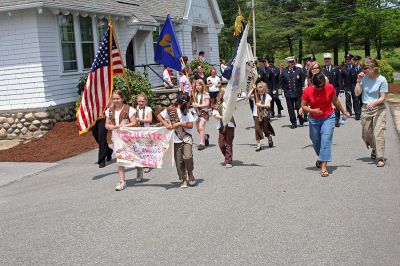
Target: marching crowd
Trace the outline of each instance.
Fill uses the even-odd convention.
[[[379,72],[379,65],[377,60],[367,57],[362,65],[360,56],[345,55],[345,62],[340,66],[333,65],[331,53],[325,53],[323,67],[312,57],[305,58],[303,66],[296,63],[295,57],[286,57],[287,67],[275,67],[273,57],[258,57],[258,78],[254,86],[247,95],[249,100],[255,127],[256,153],[262,149],[261,140],[267,138],[269,147],[273,147],[273,138],[275,132],[271,124],[271,117],[281,117],[283,108],[282,102],[284,94],[292,130],[308,121],[309,125],[309,135],[318,158],[315,164],[321,171],[321,176],[328,176],[327,163],[332,161],[332,140],[335,127],[340,127],[340,122],[354,114],[356,120],[361,120],[362,137],[368,149],[372,147],[371,158],[377,160],[377,167],[385,166],[384,149],[385,144],[384,135],[386,124],[385,98],[388,91],[387,81]],[[157,114],[158,121],[168,129],[175,130],[174,141],[174,158],[182,189],[195,184],[193,156],[193,126],[199,134],[198,150],[202,150],[210,144],[209,136],[206,132],[206,125],[211,116],[215,119],[218,132],[218,145],[224,157],[226,168],[232,168],[233,144],[236,124],[233,116],[225,127],[222,123],[226,106],[224,100],[224,89],[215,68],[211,68],[210,73],[205,73],[201,64],[191,73],[187,67],[178,73],[178,82],[179,95],[176,103]],[[106,112],[105,128],[112,131],[122,126],[149,126],[153,120],[153,112],[147,105],[146,95],[138,95],[136,109],[124,104],[124,94],[116,89],[112,96],[113,105]],[[102,138],[99,142],[99,167],[104,167],[106,159],[110,161],[112,152]],[[173,87],[173,73],[168,67],[164,67],[163,76],[165,87]],[[118,166],[119,180],[116,190],[122,190],[126,187],[124,167]],[[340,91],[346,92],[346,107],[342,106],[338,99]],[[149,172],[148,168],[137,168],[137,182],[143,179],[143,172]],[[204,53],[199,55],[199,60],[204,60]],[[221,71],[226,67],[221,60]],[[96,141],[101,134],[97,132]],[[187,57],[182,60],[187,63]]]

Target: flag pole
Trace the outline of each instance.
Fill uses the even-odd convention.
[[[123,62],[122,55],[119,43],[114,32],[113,26],[112,28],[112,36],[115,40],[116,45],[119,53],[121,57],[121,61],[123,66],[123,76],[127,85],[128,91],[128,92],[132,98],[132,93],[130,85],[128,81],[127,75],[125,69],[124,63]],[[111,17],[110,18],[111,20]]]
[[[113,79],[114,75],[113,70],[112,50],[113,36],[113,31],[112,18],[110,15],[109,20],[109,25],[110,33],[109,31],[110,36],[109,51],[110,51],[109,55],[110,65],[111,81],[110,90],[109,94],[111,95],[113,90]]]

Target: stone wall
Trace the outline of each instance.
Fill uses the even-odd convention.
[[[37,138],[42,136],[52,128],[56,122],[63,121],[71,121],[76,119],[74,102],[70,104],[68,104],[42,109],[21,110],[9,112],[3,111],[0,112],[0,139],[29,139],[35,137]]]
[[[155,89],[153,90],[156,95],[154,101],[154,110],[156,114],[164,108],[169,106],[173,104],[177,101],[178,93],[177,94],[178,89],[179,88],[175,87],[171,89]]]
[[[63,121],[71,121],[76,120],[75,107],[74,103],[68,104],[42,109],[21,110],[11,111],[0,111],[0,139],[23,139],[38,138],[42,136],[50,130],[54,126],[56,122]],[[175,103],[178,97],[177,88],[168,89],[158,88],[154,90],[155,94],[154,105],[155,113],[158,114],[162,109]]]

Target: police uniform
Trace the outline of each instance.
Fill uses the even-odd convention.
[[[331,65],[325,65],[322,69],[322,73],[327,77],[329,81],[334,87],[336,91],[336,96],[338,96],[340,92],[340,90],[343,90],[343,86],[342,75],[340,68],[337,66],[333,65],[329,64]],[[340,110],[336,108],[335,109],[335,126],[338,127],[340,126],[339,120],[340,118]],[[327,59],[331,59],[332,55],[329,53],[325,53],[324,56],[324,60]]]
[[[354,64],[357,76],[355,77],[357,78],[359,73],[363,71],[362,69],[361,62],[361,56],[358,56],[358,55],[353,58],[355,59],[353,59],[356,64]],[[362,97],[361,95],[359,96],[355,96],[356,106],[360,109],[356,109],[358,110],[354,112],[357,114],[357,113],[361,114],[361,108],[363,104],[362,101]],[[360,118],[361,117],[356,115],[356,120],[359,120]],[[357,60],[357,64],[356,62]]]
[[[346,63],[342,68],[342,77],[343,85],[346,95],[345,93],[346,99],[346,109],[351,115],[352,113],[352,107],[353,107],[356,118],[358,120],[361,114],[361,108],[358,103],[356,99],[355,93],[354,91],[357,79],[357,73],[354,65],[350,63]],[[346,61],[352,60],[353,56],[354,55],[348,54],[345,57]]]
[[[267,59],[268,63],[273,63],[267,68],[266,75],[267,83],[269,91],[269,95],[270,95],[272,99],[270,104],[271,104],[269,112],[271,117],[274,117],[275,115],[274,107],[276,102],[278,113],[279,118],[281,115],[281,111],[284,109],[279,98],[278,90],[278,86],[280,74],[280,70],[274,65],[273,66],[274,61],[274,57],[268,57]]]
[[[298,111],[301,107],[301,102],[302,90],[304,85],[305,77],[303,72],[301,68],[295,66],[295,63],[291,63],[290,67],[286,67],[282,72],[279,79],[279,83],[278,87],[283,89],[287,103],[288,112],[290,119],[291,125],[292,130],[297,127],[297,120],[298,117],[301,126],[304,122],[303,117],[298,114]],[[294,62],[294,57],[289,57],[285,59],[289,62]],[[296,117],[295,111],[296,109],[297,114],[297,118]]]

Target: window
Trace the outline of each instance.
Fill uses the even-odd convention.
[[[108,19],[104,18],[102,18],[97,20],[98,28],[98,34],[99,46],[100,46],[103,40],[104,35],[106,32],[108,28]]]
[[[62,57],[63,63],[63,67],[64,71],[73,71],[78,69],[76,52],[75,41],[74,30],[73,15],[58,15],[58,23],[60,31],[61,39]]]
[[[90,68],[94,60],[94,43],[93,38],[92,21],[91,17],[81,17],[80,15],[79,19],[81,38],[82,53],[83,61],[83,68],[85,69]]]
[[[154,32],[153,30],[153,47],[155,52],[156,46],[157,48],[158,40],[160,35],[158,26]]]

